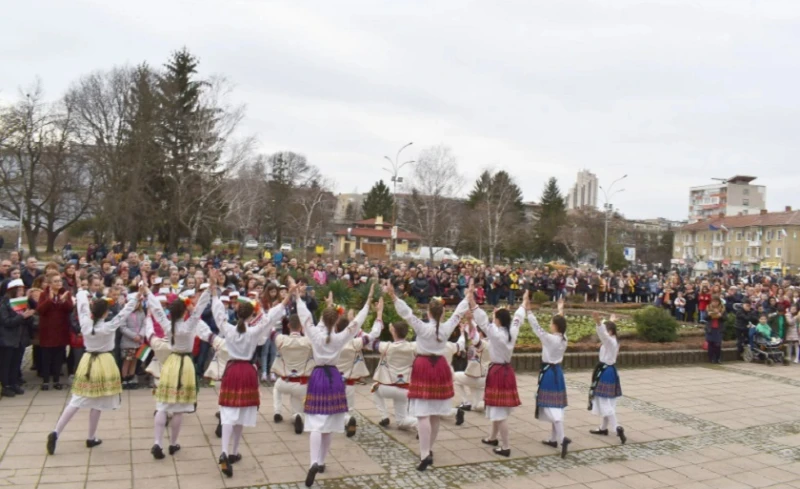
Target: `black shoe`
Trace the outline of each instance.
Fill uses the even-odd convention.
[[[355,436],[357,427],[357,422],[355,418],[356,417],[351,417],[346,427],[346,435],[347,437],[351,437]]]
[[[594,430],[589,430],[590,434],[596,435],[600,435],[607,436],[609,432],[608,433],[608,429],[596,429]]]
[[[627,438],[624,431],[624,427],[618,426],[616,430],[617,431],[617,435],[620,439],[621,440],[621,444],[625,444],[627,440]]]
[[[63,389],[63,385],[59,383],[55,383],[53,386],[54,389],[59,391]]]
[[[94,438],[96,439],[87,439],[86,442],[86,447],[88,448],[92,448],[96,446],[98,446],[102,444],[102,440],[98,439]]]
[[[282,414],[276,413],[273,418],[275,423],[281,423],[283,420]]]
[[[497,447],[499,444],[498,440],[495,440],[483,439],[480,441],[484,444],[492,446]]]
[[[319,471],[319,467],[316,463],[311,466],[311,467],[308,472],[307,476],[305,480],[305,486],[307,487],[311,487],[314,483],[315,478],[317,474]]]
[[[15,397],[16,393],[10,388],[3,388],[0,392],[0,396],[5,397]]]
[[[383,418],[379,423],[380,426],[385,428],[386,426],[387,428],[390,424],[390,422],[389,418]]]
[[[571,442],[571,439],[564,437],[562,441],[561,457],[562,459],[566,457],[568,450],[568,446]]]
[[[58,434],[55,432],[51,432],[48,436],[46,445],[48,454],[53,455],[55,451],[58,437]]]
[[[473,405],[465,403],[462,403],[457,407],[465,411],[471,411]]]
[[[40,390],[43,391],[49,391],[50,387],[49,384],[42,384]]]
[[[464,422],[464,416],[465,410],[462,408],[458,408],[457,411],[456,416],[456,420],[455,422],[456,426],[461,426]]]
[[[169,454],[172,455],[173,455],[181,449],[181,446],[178,444],[174,445],[169,445],[168,450]]]
[[[151,449],[151,453],[154,458],[154,459],[159,460],[166,458],[165,457],[163,450],[159,445],[156,444],[155,443]]]
[[[241,461],[242,457],[241,454],[233,454],[235,455],[230,455],[228,456],[228,460],[230,464],[234,464],[240,461]]]
[[[303,433],[304,427],[304,423],[301,415],[297,414],[296,416],[295,414],[294,427],[295,433],[299,435]],[[349,433],[348,436],[350,436]]]
[[[12,385],[11,390],[13,390],[16,395],[23,395],[25,392],[21,387],[17,385],[18,386],[13,386]]]
[[[418,471],[424,471],[430,466],[433,464],[433,459],[431,455],[429,454],[426,458],[421,461],[417,468]]]
[[[503,456],[508,457],[510,457],[511,451],[512,450],[508,449],[494,448],[493,451],[494,454]]]
[[[218,423],[216,428],[215,429],[215,434],[217,438],[221,438],[222,434],[222,430],[221,419],[219,415],[219,413],[217,413]]]
[[[233,468],[231,464],[227,455],[224,453],[219,457],[219,461],[218,461],[221,472],[230,478],[233,474]]]
[[[543,440],[541,443],[547,446],[549,446],[553,448],[557,448],[558,444],[556,441]]]
[[[324,465],[326,464],[323,464],[318,467],[318,473],[325,473],[326,466]]]

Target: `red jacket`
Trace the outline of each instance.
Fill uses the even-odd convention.
[[[705,294],[701,293],[698,297],[698,310],[701,311],[705,311],[711,301],[711,294]]]
[[[70,315],[73,308],[72,296],[70,294],[65,301],[60,300],[60,295],[64,293],[67,289],[62,288],[59,292],[57,297],[53,300],[51,297],[49,286],[41,293],[41,299],[37,307],[37,311],[39,316],[39,343],[41,347],[64,347],[70,344],[70,337],[69,333],[70,325]]]

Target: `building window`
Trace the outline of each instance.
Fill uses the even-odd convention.
[[[764,256],[766,257],[770,257],[770,249],[769,247],[765,247],[764,250]]]
[[[749,195],[749,190],[748,188],[744,188],[742,191],[743,195]]]
[[[778,247],[776,250],[775,256],[777,257],[781,257],[782,255],[782,248]]]
[[[737,257],[741,257],[742,255],[741,249],[742,248],[738,247],[736,249],[736,255]]]
[[[749,199],[746,198],[742,200],[742,205],[745,206],[749,206]]]
[[[728,232],[726,234],[726,238],[727,242],[730,242],[732,239],[732,233]]]
[[[726,256],[730,256],[731,250],[731,248],[729,247],[727,247],[725,253]]]
[[[700,240],[700,236],[701,235],[697,234],[695,236],[695,241],[697,244]]]
[[[771,231],[767,231],[767,234],[766,239],[768,240],[772,240],[774,235],[774,231],[770,230]]]
[[[746,248],[745,252],[746,256],[750,256],[751,254],[751,248],[749,247],[747,248]]]
[[[736,239],[736,241],[742,241],[743,235],[743,233],[741,232],[737,232]]]

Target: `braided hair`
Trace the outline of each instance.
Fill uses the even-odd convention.
[[[236,329],[239,334],[242,334],[246,332],[246,321],[253,315],[255,308],[251,302],[247,301],[248,302],[240,302],[239,306],[237,309],[237,322]]]
[[[331,333],[335,325],[339,318],[338,311],[333,307],[328,307],[323,311],[322,318],[323,322],[327,329],[327,333],[326,344],[330,343]]]
[[[174,346],[176,333],[176,324],[179,319],[182,319],[186,311],[186,306],[185,302],[181,298],[177,298],[169,305],[170,319],[172,328],[172,332],[170,336],[170,342],[172,346]]]
[[[442,341],[439,336],[439,330],[441,318],[443,316],[444,308],[443,304],[440,300],[434,299],[430,302],[428,309],[431,316],[436,322],[435,332],[437,343]]]
[[[512,336],[510,331],[511,319],[511,314],[507,309],[503,308],[499,309],[495,312],[495,318],[500,322],[500,326],[506,329],[507,334],[508,338],[508,342],[512,342]]]
[[[557,315],[553,317],[552,322],[556,327],[556,328],[562,335],[562,339],[566,342],[566,337],[565,335],[567,327],[567,323],[565,318],[561,315]]]
[[[97,299],[91,304],[90,309],[93,319],[91,335],[95,336],[95,325],[100,322],[105,315],[109,309],[109,303],[104,299]]]

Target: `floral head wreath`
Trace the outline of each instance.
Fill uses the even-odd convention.
[[[341,305],[337,304],[333,304],[335,305],[333,306],[339,316],[340,316],[344,315],[345,311],[345,308]]]
[[[435,296],[431,298],[431,302],[435,302],[444,303],[442,297]]]
[[[253,308],[254,312],[253,315],[258,315],[260,312],[260,303],[257,301],[244,296],[240,296],[238,297],[238,301],[241,305],[241,303],[246,303],[250,304]]]

